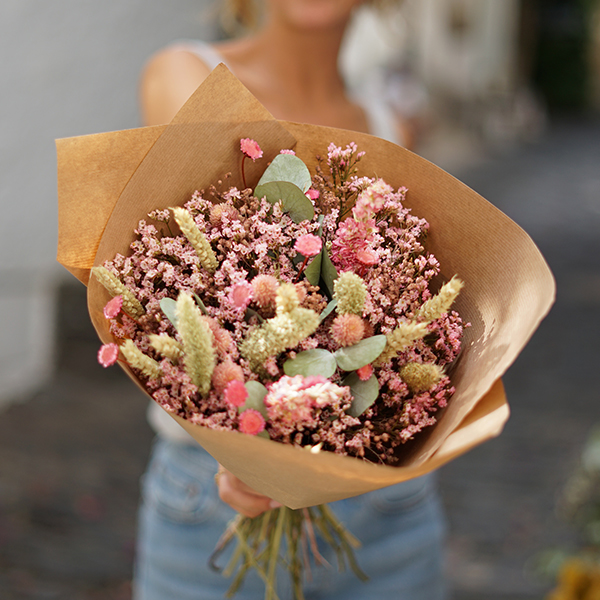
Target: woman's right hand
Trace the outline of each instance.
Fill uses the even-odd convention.
[[[220,499],[229,505],[235,510],[247,517],[253,518],[271,509],[281,507],[281,504],[270,498],[258,493],[220,465],[219,470],[215,478],[218,486]]]

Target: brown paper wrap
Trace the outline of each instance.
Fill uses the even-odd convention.
[[[114,257],[116,253],[127,254],[138,220],[152,210],[184,204],[195,190],[207,188],[232,171],[228,184],[241,187],[239,139],[249,137],[257,140],[264,152],[263,160],[248,164],[247,183],[253,187],[267,164],[282,148],[293,148],[314,173],[317,155],[325,156],[330,141],[342,146],[353,141],[366,153],[360,164],[360,174],[381,177],[395,187],[408,187],[407,203],[416,215],[430,221],[428,248],[439,259],[444,277],[456,274],[466,283],[455,307],[472,326],[466,329],[461,354],[451,375],[456,391],[447,408],[439,414],[439,422],[405,447],[405,458],[400,466],[378,465],[325,452],[319,454],[240,433],[215,431],[175,418],[217,460],[250,486],[290,507],[299,508],[361,494],[427,473],[499,433],[510,414],[500,378],[519,354],[553,303],[555,289],[553,277],[538,249],[524,231],[481,196],[439,168],[407,150],[367,134],[275,120],[222,64],[206,79],[169,125],[58,140],[59,237],[58,260],[84,283],[88,283],[90,268]],[[88,304],[92,321],[103,343],[113,341],[101,311],[110,296],[94,278],[88,285]]]

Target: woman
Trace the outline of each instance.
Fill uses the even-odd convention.
[[[265,21],[259,30],[250,36],[213,46],[195,42],[184,42],[166,48],[150,60],[143,74],[141,86],[142,114],[147,125],[167,124],[219,61],[224,63],[276,118],[371,133],[398,142],[402,140],[402,128],[388,107],[373,102],[363,106],[349,97],[338,69],[338,55],[345,31],[360,0],[265,0]],[[145,480],[134,591],[135,600],[201,600],[222,598],[230,582],[207,567],[207,561],[228,520],[236,514],[225,504],[251,518],[277,505],[271,499],[258,494],[222,468],[217,478],[219,501],[213,479],[217,464],[156,405],[151,406],[150,419],[159,436]],[[438,600],[443,598],[442,557],[443,524],[432,478],[427,477],[332,505],[340,518],[364,545],[356,554],[360,565],[371,578],[367,584],[361,584],[352,573],[339,573],[334,569],[317,569],[305,587],[307,598],[350,599],[383,597],[410,600]],[[257,577],[250,577],[236,597],[242,599],[262,597],[263,584]],[[282,589],[282,600],[289,590]]]

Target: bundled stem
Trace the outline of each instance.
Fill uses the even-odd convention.
[[[304,600],[303,585],[305,574],[310,577],[311,552],[314,564],[331,567],[318,548],[317,535],[331,546],[337,557],[339,570],[344,570],[347,564],[362,581],[368,579],[357,564],[353,550],[361,545],[339,521],[327,505],[295,510],[284,507],[268,511],[253,519],[239,515],[230,523],[214,554],[221,553],[229,542],[235,537],[237,544],[227,565],[223,572],[224,576],[235,576],[227,593],[231,598],[239,589],[249,571],[253,569],[265,583],[265,600],[279,600],[277,593],[277,567],[281,564],[288,572],[291,579],[294,600]],[[212,568],[219,569],[212,563]]]

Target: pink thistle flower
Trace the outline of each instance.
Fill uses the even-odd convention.
[[[360,316],[350,313],[337,315],[332,324],[330,331],[332,338],[338,346],[345,347],[354,345],[364,338],[364,321]]]
[[[318,199],[320,195],[319,191],[311,188],[304,194],[311,200],[314,201]]]
[[[368,364],[358,369],[357,369],[356,373],[361,381],[365,381],[369,380],[373,373],[373,369],[372,364]]]
[[[117,361],[119,353],[119,346],[115,343],[109,343],[101,346],[98,352],[98,361],[102,366],[106,368],[112,365]]]
[[[116,318],[121,311],[123,302],[123,299],[121,295],[117,295],[110,300],[105,306],[103,310],[103,313],[106,319],[111,319]]]
[[[224,391],[225,401],[232,406],[239,407],[244,405],[248,395],[247,389],[245,387],[244,383],[236,379],[234,379],[228,383]]]
[[[371,250],[367,248],[361,249],[356,252],[356,258],[362,265],[367,266],[373,266],[378,262],[379,258],[377,254]]]
[[[222,394],[225,390],[230,382],[235,380],[243,382],[244,380],[244,376],[242,368],[231,360],[227,360],[219,364],[213,369],[212,382],[213,386],[218,394]]]
[[[229,293],[228,299],[232,306],[237,309],[245,309],[251,302],[253,295],[252,287],[246,280],[233,284]]]
[[[274,306],[279,283],[273,275],[261,274],[253,278],[251,282],[253,298],[260,307],[264,308],[268,306]]]
[[[316,256],[321,251],[322,245],[322,239],[312,234],[306,234],[299,236],[294,245],[294,249],[305,257]]]
[[[240,146],[241,150],[246,156],[254,161],[262,157],[263,153],[260,147],[256,141],[252,139],[248,138],[240,139]]]
[[[295,155],[296,154],[295,151],[294,151],[290,149],[283,149],[280,151],[280,155],[281,154]]]
[[[251,435],[256,435],[265,429],[265,420],[259,411],[252,409],[247,409],[240,415],[239,428],[241,432]]]

